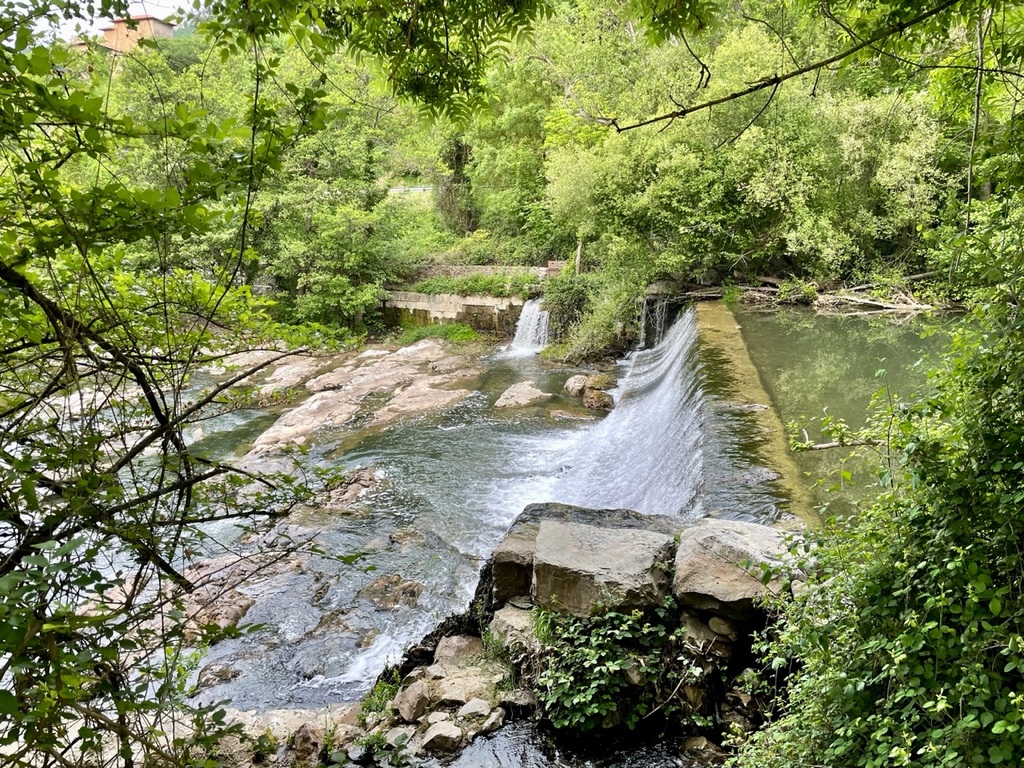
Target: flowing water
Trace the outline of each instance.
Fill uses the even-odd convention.
[[[558,393],[539,405],[516,409],[493,409],[494,400],[511,384],[529,379],[545,392],[560,393],[566,378],[580,370],[528,357],[497,353],[484,361],[485,373],[472,383],[475,393],[454,407],[362,436],[345,430],[322,432],[304,460],[311,466],[373,467],[382,483],[347,514],[308,510],[288,518],[294,531],[319,531],[319,543],[327,552],[366,554],[356,567],[328,559],[306,559],[269,582],[250,588],[257,602],[245,619],[262,626],[254,633],[215,645],[203,663],[225,673],[201,695],[204,701],[230,699],[234,708],[250,710],[321,707],[354,701],[366,692],[381,669],[450,613],[464,609],[471,595],[479,566],[523,507],[535,501],[557,501],[595,507],[628,507],[652,514],[679,516],[681,524],[708,514],[768,522],[786,516],[789,500],[758,454],[759,428],[742,408],[734,407],[730,374],[712,348],[700,342],[694,311],[688,310],[669,328],[660,344],[620,362],[616,409],[603,420],[581,409],[578,400]],[[473,745],[456,766],[681,766],[669,744],[642,756],[572,757],[545,743],[529,725],[516,725]],[[771,362],[779,355],[802,346],[800,326],[777,321],[786,341],[770,337],[771,316],[740,316],[754,358],[770,391],[781,392],[788,367]],[[225,453],[233,440],[242,453],[269,418],[252,412],[234,415],[219,425],[225,432],[202,437]],[[423,585],[418,600],[383,606],[368,597],[367,589],[383,576]],[[857,344],[826,324],[827,331],[813,339],[821,355],[847,355],[846,377],[869,364],[839,343]],[[909,331],[889,344],[915,347]],[[813,371],[828,380],[833,370],[818,365]]]
[[[633,509],[648,514],[675,515],[691,521],[703,516],[699,493],[703,480],[702,461],[705,409],[697,359],[697,315],[691,308],[674,323],[664,340],[654,349],[637,352],[625,364],[614,411],[590,431],[586,440],[575,447],[569,469],[554,487],[554,500],[580,506]]]
[[[381,669],[431,629],[440,618],[467,605],[479,566],[523,507],[536,501],[558,501],[588,506],[627,508],[692,520],[705,513],[768,520],[778,516],[784,497],[759,471],[752,453],[743,451],[742,421],[718,410],[700,384],[696,321],[692,310],[682,315],[661,344],[621,363],[617,408],[603,421],[579,407],[579,400],[558,394],[541,405],[516,409],[493,409],[494,400],[511,384],[530,378],[545,392],[560,393],[566,377],[579,371],[532,357],[491,356],[472,396],[447,411],[416,418],[356,440],[344,431],[322,432],[304,460],[312,466],[374,467],[382,483],[354,512],[342,515],[310,510],[290,515],[287,524],[296,536],[319,531],[318,542],[329,553],[367,553],[360,567],[319,559],[306,560],[271,581],[248,588],[257,601],[246,620],[263,626],[250,636],[217,644],[205,659],[224,681],[203,691],[203,700],[229,698],[238,709],[322,706],[361,697]],[[372,584],[384,576],[423,585],[418,601],[384,606],[372,602]],[[230,438],[246,433],[247,424],[239,417],[228,426]]]
[[[548,335],[549,312],[541,308],[541,299],[530,299],[524,305],[517,324],[514,338],[508,350],[511,354],[524,355],[530,355],[538,353],[547,345]]]

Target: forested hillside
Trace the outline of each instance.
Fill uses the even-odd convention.
[[[255,479],[191,453],[181,433],[211,410],[239,406],[233,379],[193,399],[183,396],[197,370],[235,349],[349,343],[381,331],[378,307],[386,285],[413,281],[425,267],[458,264],[540,265],[564,259],[570,267],[546,286],[546,299],[562,337],[554,355],[577,360],[601,354],[636,325],[643,290],[652,282],[725,287],[771,280],[779,301],[810,302],[819,290],[867,283],[880,299],[956,303],[973,311],[927,398],[881,411],[867,434],[837,434],[837,442],[882,446],[880,498],[855,521],[833,521],[819,534],[802,597],[779,608],[779,633],[765,642],[768,663],[790,673],[773,722],[739,751],[737,766],[1017,765],[1023,761],[1024,680],[1021,528],[1024,523],[1024,323],[1018,314],[1022,259],[1020,117],[1024,8],[1019,2],[963,2],[627,0],[292,4],[274,0],[212,0],[181,24],[174,35],[117,58],[95,45],[75,46],[54,32],[60,22],[124,16],[125,2],[6,0],[0,8],[0,597],[0,742],[15,766],[76,765],[113,738],[124,765],[200,765],[225,727],[215,711],[195,710],[185,695],[184,627],[170,595],[204,522],[280,513],[310,489],[288,478],[262,478],[262,493],[238,490]]]
[[[261,66],[268,67],[261,97],[276,115],[289,117],[298,133],[279,137],[279,158],[260,173],[247,209],[253,219],[236,280],[279,302],[273,314],[289,322],[314,322],[359,333],[372,325],[383,284],[405,281],[426,264],[537,264],[580,257],[582,273],[552,287],[550,302],[564,323],[565,353],[576,357],[599,352],[625,324],[635,322],[634,299],[649,282],[666,279],[719,286],[777,277],[782,301],[809,302],[814,288],[869,283],[898,290],[909,275],[924,298],[963,301],[977,288],[1000,282],[1000,267],[967,238],[1005,210],[1016,81],[1007,74],[1005,24],[992,20],[981,79],[976,77],[977,35],[925,12],[916,36],[896,35],[866,46],[860,31],[798,5],[755,3],[703,13],[699,30],[655,30],[615,2],[553,4],[529,33],[502,45],[482,76],[487,94],[427,107],[396,95],[370,61],[342,54],[310,57],[315,45],[267,39],[254,66],[250,50],[223,54],[201,25],[187,24],[171,39],[118,63],[115,78],[104,53],[69,54],[69,64],[107,91],[107,112],[142,121],[170,114],[178,121],[228,119],[238,133],[252,109],[246,92]],[[111,171],[131,183],[154,183],[185,150],[135,140],[111,162]],[[167,242],[169,265],[200,266],[230,245],[235,223],[222,217],[201,236]],[[387,194],[389,187],[432,186],[432,193]],[[219,193],[211,212],[222,214],[237,203]],[[879,22],[894,27],[915,19],[892,16]],[[685,117],[672,116],[683,105],[700,108]],[[877,30],[870,13],[855,23]],[[139,251],[132,258],[152,264],[152,255]]]

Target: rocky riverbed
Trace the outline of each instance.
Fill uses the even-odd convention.
[[[764,526],[737,521],[708,519],[680,530],[674,520],[622,510],[591,510],[557,504],[530,505],[515,521],[486,564],[474,599],[466,613],[451,618],[406,655],[404,662],[386,672],[362,706],[301,721],[298,712],[290,719],[275,715],[249,724],[269,726],[279,737],[276,759],[283,765],[312,764],[319,760],[339,764],[433,764],[434,760],[450,761],[478,738],[500,729],[507,721],[538,715],[537,671],[553,651],[550,638],[538,637],[534,607],[587,617],[598,611],[643,611],[663,604],[670,595],[675,607],[668,629],[681,635],[680,658],[702,671],[691,683],[664,694],[664,703],[702,717],[704,727],[682,735],[680,757],[690,762],[714,762],[723,757],[722,736],[736,738],[758,727],[766,701],[755,693],[762,673],[751,666],[753,634],[763,629],[768,619],[758,600],[790,588],[782,577],[788,550],[783,533]],[[654,671],[624,667],[620,673],[630,686],[643,687],[654,677]],[[617,710],[613,722],[622,722],[629,713]],[[776,575],[764,579],[765,569],[776,569]],[[630,695],[624,695],[620,706],[629,707]]]
[[[713,499],[713,514],[732,518],[775,505],[770,472],[757,473],[720,447],[730,434],[716,426],[723,409],[709,406],[692,371],[693,315],[667,345],[620,366],[612,375],[500,354],[480,360],[431,340],[402,350],[381,348],[329,358],[299,357],[278,365],[252,383],[275,411],[272,423],[264,414],[236,459],[248,471],[331,472],[332,482],[281,520],[240,537],[195,572],[200,585],[193,609],[204,623],[255,628],[211,647],[199,671],[200,702],[231,700],[231,715],[255,734],[272,733],[280,760],[379,758],[417,752],[422,760],[448,760],[468,744],[497,743],[487,732],[534,709],[535,697],[515,685],[531,670],[510,667],[507,637],[541,655],[531,636],[533,605],[584,612],[584,605],[619,586],[593,581],[563,593],[565,565],[584,569],[608,559],[604,548],[631,563],[638,581],[624,591],[638,607],[670,594],[678,528],[699,519],[697,505],[683,504],[684,515],[624,512],[595,524],[583,514],[515,517],[529,501],[625,493],[654,512],[661,499]],[[742,644],[742,630],[692,606],[672,618],[676,631]],[[616,434],[649,434],[652,424],[672,426],[669,443],[634,441],[619,455],[625,469],[613,484],[601,469]],[[470,616],[437,623],[470,602],[479,569],[494,554],[495,581],[487,583],[487,607],[478,596]],[[715,488],[714,497],[699,491],[707,467],[762,479]],[[407,650],[399,678],[384,678],[370,694],[368,710],[354,706],[383,666],[398,659]],[[444,635],[472,651],[439,660],[434,655]],[[681,473],[695,471],[683,494],[663,471]],[[621,400],[623,406],[594,426],[587,422]],[[285,556],[257,566],[267,548]],[[393,686],[402,685],[404,716]],[[711,446],[695,430],[710,430]],[[655,475],[642,462],[654,456]]]

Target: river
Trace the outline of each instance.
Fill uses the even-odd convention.
[[[303,461],[309,466],[372,467],[380,482],[351,514],[337,515],[307,509],[288,521],[298,530],[319,532],[318,542],[327,552],[366,554],[357,566],[317,557],[250,591],[256,602],[245,619],[261,629],[213,647],[202,664],[225,672],[201,694],[202,701],[227,700],[238,710],[330,707],[356,700],[366,692],[380,670],[448,614],[463,609],[471,596],[479,566],[523,507],[535,501],[557,501],[595,507],[624,507],[691,520],[710,515],[793,524],[797,493],[770,463],[763,419],[749,401],[748,382],[738,381],[731,353],[700,329],[692,308],[666,331],[660,343],[618,363],[617,408],[601,420],[561,391],[565,380],[579,369],[538,359],[535,339],[487,356],[471,396],[451,408],[371,432],[322,431]],[[760,380],[754,390],[772,398],[785,421],[818,416],[827,405],[835,415],[859,419],[881,356],[887,359],[889,383],[907,388],[924,377],[908,364],[942,342],[921,339],[919,325],[812,317],[805,313],[740,313],[731,331],[747,351]],[[574,757],[537,737],[531,726],[517,724],[471,746],[457,766],[679,765],[673,745],[650,748],[639,763],[637,754]],[[257,410],[225,417],[205,438],[208,447],[224,455],[243,450],[273,419]],[[418,597],[383,607],[366,596],[373,582],[390,576],[422,587]],[[492,404],[509,385],[529,379],[552,398],[525,408],[496,410]],[[823,458],[797,465],[796,471],[827,471]]]

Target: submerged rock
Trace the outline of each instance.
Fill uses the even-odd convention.
[[[357,597],[368,600],[379,609],[386,610],[392,610],[403,604],[413,608],[417,603],[424,587],[421,583],[404,579],[398,574],[390,574],[378,578],[362,589],[357,593]]]
[[[589,388],[584,391],[583,398],[583,404],[586,408],[594,410],[604,410],[609,411],[614,408],[615,402],[612,396],[605,391]]]

